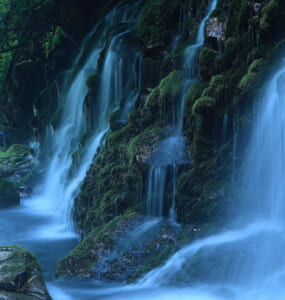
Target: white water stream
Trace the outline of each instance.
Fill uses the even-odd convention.
[[[285,257],[284,253],[285,243],[285,155],[285,68],[284,64],[274,75],[263,92],[262,98],[256,119],[243,170],[240,175],[242,180],[241,193],[236,201],[240,203],[238,214],[238,220],[239,228],[223,232],[197,241],[182,249],[172,256],[165,265],[147,274],[139,283],[143,286],[158,286],[171,285],[177,281],[200,288],[205,291],[215,299],[225,299],[250,300],[254,299],[265,300],[285,299]],[[193,299],[208,299],[202,294]],[[191,277],[191,267],[196,276]]]
[[[189,163],[189,158],[187,158],[187,150],[186,141],[183,135],[183,123],[184,115],[185,97],[192,83],[196,80],[197,73],[196,71],[197,67],[196,58],[205,40],[205,30],[206,22],[217,5],[217,0],[210,0],[205,17],[202,20],[199,25],[195,43],[186,48],[184,55],[183,72],[184,70],[183,88],[181,96],[176,106],[174,114],[173,125],[174,129],[172,134],[158,145],[158,149],[150,163],[147,181],[147,194],[146,211],[147,215],[158,217],[165,216],[164,208],[165,202],[167,184],[172,185],[172,203],[168,215],[171,220],[175,222],[175,203],[177,179],[177,169],[178,165]]]
[[[49,227],[39,228],[38,235],[52,238],[65,236],[74,235],[72,216],[73,201],[79,190],[80,185],[83,180],[97,150],[109,129],[109,119],[112,112],[119,110],[119,122],[125,122],[128,114],[138,96],[140,89],[140,72],[141,58],[139,53],[131,42],[131,32],[136,21],[137,7],[117,5],[86,39],[81,52],[67,78],[60,94],[60,104],[62,108],[62,113],[59,124],[56,129],[49,127],[46,144],[49,149],[50,158],[48,162],[47,170],[43,184],[42,191],[36,196],[23,204],[33,211],[50,216],[51,222]],[[95,98],[91,128],[88,133],[86,118],[84,114],[84,102],[88,92],[86,81],[91,74],[100,77]],[[81,150],[81,160],[76,167],[76,172],[73,171],[73,154]],[[99,60],[107,45],[107,51],[101,71],[100,69]],[[84,145],[81,139],[84,134],[89,136]],[[85,51],[91,47],[93,48],[87,58]],[[114,26],[121,26],[121,30],[115,31]],[[109,47],[105,42],[111,39]],[[100,71],[100,76],[96,74]]]

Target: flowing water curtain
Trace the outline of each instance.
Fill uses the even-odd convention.
[[[115,110],[119,111],[121,123],[125,121],[128,113],[133,106],[140,91],[140,81],[141,57],[136,45],[131,39],[131,34],[137,19],[139,2],[132,5],[126,5],[119,3],[95,28],[87,37],[79,54],[71,70],[66,73],[65,84],[60,92],[60,107],[61,115],[56,129],[51,126],[47,137],[49,140],[45,143],[49,148],[50,157],[45,179],[43,184],[44,190],[40,198],[43,207],[55,217],[55,223],[62,226],[68,230],[72,230],[73,224],[71,213],[74,199],[99,146],[103,141],[109,129],[109,117]],[[98,93],[91,99],[95,104],[93,120],[92,124],[88,126],[84,112],[85,101],[89,92],[86,82],[90,75],[101,73],[98,85]],[[125,50],[127,46],[129,50],[128,63],[126,63]],[[76,167],[76,172],[74,172],[74,157],[79,157]],[[122,83],[125,78],[129,78],[126,85]],[[103,55],[104,59],[101,67],[100,61]],[[85,143],[81,137],[85,136]],[[130,95],[126,100],[125,95]]]
[[[285,151],[285,136],[284,132],[285,122],[284,88],[285,84],[285,67],[284,65],[274,74],[263,91],[259,110],[255,119],[251,137],[247,152],[244,168],[240,175],[242,180],[241,188],[242,192],[237,199],[241,204],[237,217],[239,226],[235,225],[235,229],[227,231],[198,240],[175,253],[163,266],[145,275],[140,284],[147,286],[172,284],[176,282],[192,283],[213,295],[221,295],[226,292],[230,299],[284,299],[285,255],[284,257],[285,237],[284,223],[285,205],[284,197],[285,163],[284,159]],[[220,296],[217,299],[225,299]]]

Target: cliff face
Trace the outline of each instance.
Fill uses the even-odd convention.
[[[157,235],[145,242],[138,257],[132,247],[120,252],[121,263],[111,258],[111,270],[104,275],[107,279],[133,278],[158,264],[188,240],[222,225],[225,220],[233,215],[235,206],[234,195],[238,188],[237,175],[241,158],[247,141],[246,133],[251,121],[252,109],[257,98],[259,89],[275,60],[284,49],[285,3],[281,0],[250,1],[246,0],[219,0],[206,25],[206,39],[197,56],[195,70],[197,77],[186,93],[183,126],[183,135],[186,139],[188,161],[177,166],[177,187],[175,199],[175,213],[177,222],[184,224],[185,228],[178,231],[165,225],[160,228]],[[118,123],[114,114],[111,120],[111,131],[87,174],[75,203],[74,216],[79,230],[87,237],[60,265],[60,274],[97,276],[101,258],[114,249],[121,239],[120,232],[130,232],[132,226],[137,226],[142,222],[141,215],[146,213],[147,182],[149,162],[162,140],[172,135],[173,129],[170,125],[175,107],[181,96],[184,80],[183,68],[185,48],[194,42],[198,26],[206,12],[208,0],[147,0],[142,2],[139,19],[134,33],[134,40],[139,46],[143,57],[141,93],[125,124]],[[84,5],[75,0],[59,2],[45,1],[49,4],[41,7],[43,14],[54,14],[47,22],[48,26],[40,33],[26,42],[24,51],[16,50],[11,59],[13,63],[7,71],[7,76],[3,84],[1,105],[5,110],[1,115],[2,144],[25,141],[32,136],[41,137],[45,125],[56,118],[57,102],[55,101],[61,72],[69,65],[85,34],[115,5],[114,1],[100,1],[94,6],[93,1],[84,1]],[[165,187],[163,214],[166,218],[172,205],[173,191],[169,184]],[[96,76],[88,80],[89,93],[86,102],[92,105]],[[130,261],[130,266],[141,265],[132,274],[122,275],[126,270],[122,268],[122,261]],[[91,115],[86,105],[86,116]]]
[[[234,200],[231,192],[235,184],[235,178],[244,145],[243,131],[249,125],[251,112],[257,92],[274,54],[281,49],[284,36],[280,30],[284,13],[284,5],[279,1],[263,1],[259,3],[248,1],[219,1],[207,24],[206,31],[207,37],[197,59],[198,78],[190,88],[185,99],[184,135],[187,139],[188,151],[191,157],[191,163],[179,167],[178,187],[176,201],[176,213],[178,222],[200,224],[211,222],[223,222],[222,217]],[[174,107],[179,99],[183,82],[183,54],[185,47],[193,42],[199,22],[205,13],[206,1],[199,2],[193,1],[146,1],[143,6],[136,30],[136,36],[143,54],[143,85],[141,95],[125,126],[119,129],[114,127],[107,140],[105,147],[95,160],[83,184],[75,205],[75,215],[79,228],[87,233],[95,226],[109,221],[116,216],[131,208],[139,212],[143,211],[146,195],[147,159],[155,150],[160,140],[169,134],[169,126]],[[170,206],[171,190],[166,196],[165,216]]]
[[[136,29],[136,37],[143,55],[143,87],[135,108],[131,113],[125,126],[118,128],[114,125],[105,146],[96,158],[82,185],[80,193],[75,202],[75,217],[79,230],[89,234],[82,244],[60,263],[60,270],[66,270],[69,275],[87,275],[113,279],[119,279],[123,272],[128,279],[135,277],[157,265],[176,249],[196,236],[195,231],[199,231],[198,236],[221,226],[229,218],[233,217],[236,205],[235,194],[238,190],[237,176],[252,117],[252,110],[258,97],[258,92],[276,58],[284,49],[284,35],[281,31],[285,6],[281,1],[230,1],[219,1],[206,26],[206,40],[199,52],[196,65],[197,79],[191,86],[185,98],[184,129],[183,133],[187,141],[187,151],[190,158],[189,163],[178,165],[178,180],[175,201],[175,214],[179,223],[188,224],[182,231],[175,232],[164,229],[150,241],[145,243],[143,253],[146,249],[153,254],[151,258],[142,253],[137,259],[135,254],[138,249],[131,248],[119,255],[117,260],[109,259],[108,273],[100,269],[100,258],[92,253],[93,246],[102,240],[97,232],[105,232],[100,225],[115,222],[117,215],[128,220],[130,211],[139,214],[146,212],[147,182],[149,171],[149,161],[159,146],[160,141],[171,135],[171,119],[176,104],[180,97],[183,84],[183,61],[185,48],[194,41],[198,25],[205,14],[208,1],[145,1],[142,7],[141,14]],[[165,188],[163,215],[167,217],[172,204],[172,190],[169,183]],[[131,275],[126,275],[126,269],[118,273],[118,261],[129,261],[134,271]],[[106,231],[106,235],[112,240],[111,247],[107,252],[113,251],[119,239]],[[120,221],[114,232],[119,231],[129,232],[128,221],[122,226]],[[165,231],[175,242],[175,248],[171,242],[161,243],[161,237],[165,235]],[[86,263],[84,269],[80,268],[80,260],[83,256]],[[156,245],[162,255],[155,252],[151,245]],[[95,254],[102,253],[96,248]]]

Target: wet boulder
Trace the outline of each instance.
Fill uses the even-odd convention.
[[[0,208],[4,208],[12,206],[15,206],[19,204],[20,196],[17,190],[17,189],[13,183],[3,179],[0,179]]]
[[[51,300],[45,285],[44,279],[39,265],[35,257],[29,252],[16,246],[0,246],[0,300],[15,300],[19,299],[24,300]]]
[[[14,182],[20,192],[25,194],[29,192],[29,186],[31,181],[35,175],[38,169],[38,161],[35,156],[32,149],[29,146],[20,144],[14,144],[9,147],[6,151],[0,151],[0,178],[10,181]]]

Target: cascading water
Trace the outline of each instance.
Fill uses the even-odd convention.
[[[259,108],[243,171],[240,175],[243,181],[239,188],[243,191],[239,197],[240,207],[237,211],[237,225],[233,229],[198,240],[177,252],[169,259],[165,265],[148,273],[136,286],[116,287],[106,287],[97,283],[90,284],[75,281],[70,284],[63,282],[48,284],[54,300],[96,299],[115,300],[130,298],[135,300],[152,299],[166,300],[179,298],[184,300],[285,300],[284,280],[285,276],[285,228],[284,224],[285,212],[285,160],[285,66],[283,65],[269,81]],[[135,19],[133,7],[118,5],[90,35],[82,51],[75,64],[76,71],[69,74],[61,93],[63,115],[56,130],[49,130],[49,138],[46,144],[50,146],[51,158],[44,186],[45,192],[29,203],[29,207],[3,210],[0,232],[1,241],[8,244],[15,243],[24,246],[38,254],[46,273],[46,266],[57,260],[53,255],[60,257],[67,253],[59,240],[49,246],[49,241],[38,242],[38,238],[46,238],[35,233],[35,226],[42,225],[54,212],[56,225],[63,224],[65,231],[71,223],[62,216],[69,216],[72,200],[98,146],[102,141],[109,127],[108,120],[113,110],[120,109],[118,121],[123,122],[138,93],[140,84],[139,75],[140,56],[134,47],[131,57],[128,52],[128,59],[124,60],[124,48]],[[74,178],[70,172],[72,165],[72,154],[79,149],[80,136],[89,131],[83,112],[84,99],[87,93],[85,82],[89,74],[94,74],[98,68],[100,54],[105,46],[107,51],[102,66],[102,76],[98,86],[97,100],[92,121],[93,131],[89,139]],[[185,159],[182,131],[183,101],[175,122],[181,134],[174,134],[160,144],[150,163],[157,172],[156,178],[167,177],[160,169],[170,165],[176,166]],[[142,225],[135,233],[137,238],[145,234],[157,222],[151,221]],[[163,210],[161,206],[153,206],[150,199],[149,214],[161,215]],[[118,23],[124,23],[120,30],[112,33],[109,46],[105,45],[106,37]],[[149,195],[155,189],[164,193],[165,178],[163,185],[153,180]],[[85,58],[94,36],[96,40],[91,56]],[[32,213],[33,207],[45,212],[47,216]],[[189,58],[194,57],[191,51],[200,47],[188,47]],[[185,75],[189,85],[195,77]],[[50,231],[50,222],[45,227]],[[216,5],[214,0],[210,5]]]
[[[272,78],[265,89],[254,127],[245,162],[245,168],[241,174],[242,182],[241,188],[242,192],[239,196],[240,208],[238,212],[238,223],[240,228],[225,232],[199,240],[180,250],[163,266],[149,273],[141,280],[141,284],[147,286],[171,284],[178,280],[192,283],[194,287],[207,292],[208,299],[226,299],[247,300],[258,299],[262,300],[285,299],[285,289],[284,285],[285,271],[285,258],[284,254],[285,240],[285,229],[284,225],[285,211],[285,160],[285,66],[283,65]],[[207,299],[200,291],[196,299]]]
[[[172,196],[169,216],[172,221],[175,221],[175,203],[177,179],[177,166],[183,164],[189,163],[189,158],[187,159],[186,141],[183,135],[184,100],[190,86],[196,79],[196,60],[198,52],[204,43],[205,35],[204,36],[206,22],[217,5],[217,0],[211,0],[208,6],[206,15],[202,20],[198,28],[196,39],[194,44],[190,46],[185,50],[183,68],[184,75],[183,82],[183,88],[182,93],[175,110],[172,125],[174,128],[173,132],[170,137],[160,143],[157,152],[160,154],[154,153],[154,157],[163,157],[164,160],[152,158],[150,164],[147,180],[147,214],[152,216],[161,217],[163,216],[163,204],[164,202],[167,179],[169,176],[169,181],[172,186]]]
[[[50,128],[45,145],[50,147],[50,158],[46,175],[43,185],[43,192],[29,203],[32,208],[41,209],[45,214],[53,215],[54,231],[48,227],[48,231],[52,237],[56,233],[73,232],[73,224],[71,214],[73,200],[98,148],[109,128],[109,119],[112,112],[118,111],[118,122],[125,122],[128,114],[138,96],[140,89],[140,73],[141,57],[132,39],[131,33],[136,21],[138,3],[134,6],[119,5],[114,9],[107,16],[94,30],[88,37],[79,56],[76,60],[73,68],[76,72],[70,71],[59,98],[63,103],[61,108],[62,112],[59,124],[56,129]],[[81,137],[89,133],[84,112],[84,102],[88,92],[86,81],[89,76],[100,71],[100,65],[99,61],[106,46],[107,40],[111,40],[107,50],[100,77],[98,91],[95,97],[96,101],[91,124],[90,137],[83,147]],[[73,155],[80,147],[87,150],[81,152],[81,159],[75,172],[71,172],[73,165]],[[86,57],[86,50],[93,48],[90,55]]]

